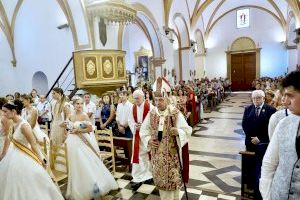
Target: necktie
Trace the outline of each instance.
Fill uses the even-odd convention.
[[[256,107],[256,115],[258,118],[259,114],[260,107]]]

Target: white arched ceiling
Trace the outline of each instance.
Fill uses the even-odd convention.
[[[156,57],[163,57],[163,54],[161,42],[159,37],[160,37],[158,30],[154,27],[153,22],[142,12],[138,11],[137,14],[137,18],[142,21],[150,38],[152,46],[153,56]]]
[[[175,28],[173,23],[174,17],[172,17],[178,14],[179,12],[181,16],[187,23],[188,29],[190,29],[190,25],[189,20],[190,19],[189,12],[188,4],[184,1],[186,0],[173,0],[173,2],[170,9],[169,16],[169,27],[174,28]]]
[[[182,48],[186,47],[190,47],[190,39],[188,27],[186,22],[184,18],[180,13],[176,13],[173,18],[173,21],[175,28],[176,29],[179,41],[179,47]]]
[[[11,24],[13,16],[16,6],[18,2],[18,1],[22,1],[24,0],[1,0],[4,8],[5,8],[5,12],[7,16],[9,23]]]
[[[300,10],[298,0],[239,0],[205,0],[200,3],[199,3],[197,8],[195,8],[195,12],[193,13],[191,21],[191,25],[192,29],[196,27],[197,23],[201,18],[202,15],[204,17],[203,18],[207,20],[213,13],[215,8],[217,8],[219,4],[222,4],[219,9],[220,9],[220,13],[227,12],[225,11],[233,7],[242,6],[248,4],[249,4],[262,7],[269,10],[274,13],[276,13],[281,20],[286,20],[287,18],[287,11],[288,7],[291,7],[294,13],[296,12],[297,17],[296,18],[296,23],[298,23],[298,28],[300,25]]]

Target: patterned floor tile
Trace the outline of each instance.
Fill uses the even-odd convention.
[[[190,180],[187,186],[188,196],[190,200],[237,200],[241,199],[240,195],[241,193],[240,189],[241,177],[240,171],[241,165],[239,151],[244,149],[244,136],[241,127],[241,123],[243,112],[243,108],[250,103],[249,98],[249,94],[233,94],[217,107],[216,111],[204,114],[205,124],[200,123],[194,126],[192,136],[190,142]],[[120,187],[120,191],[115,191],[106,196],[104,200],[125,199],[134,199],[159,200],[159,190],[153,185],[142,184],[135,192],[131,188],[132,179],[131,175],[127,173],[116,173],[115,176]],[[185,200],[185,194],[183,188],[180,192],[180,198]]]

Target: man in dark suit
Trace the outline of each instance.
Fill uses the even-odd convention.
[[[246,150],[249,151],[255,152],[255,168],[255,172],[253,171],[255,175],[255,186],[254,191],[255,189],[254,199],[258,200],[262,199],[259,190],[259,182],[260,174],[261,170],[262,160],[267,148],[269,141],[268,132],[268,128],[269,120],[272,114],[276,112],[276,109],[264,103],[265,99],[265,93],[261,90],[256,90],[252,92],[252,100],[253,104],[246,107],[244,113],[243,117],[242,126],[246,136],[245,140]]]
[[[256,90],[252,92],[252,98],[253,104],[251,105],[246,107],[244,112],[242,124],[243,129],[246,135],[245,143],[247,151],[251,151],[259,153],[260,149],[259,145],[268,144],[269,142],[268,132],[268,128],[269,120],[272,114],[276,112],[276,109],[264,103],[265,93],[261,90]]]

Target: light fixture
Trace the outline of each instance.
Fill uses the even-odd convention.
[[[57,30],[58,29],[68,28],[70,26],[68,25],[70,24],[67,23],[57,26]]]

